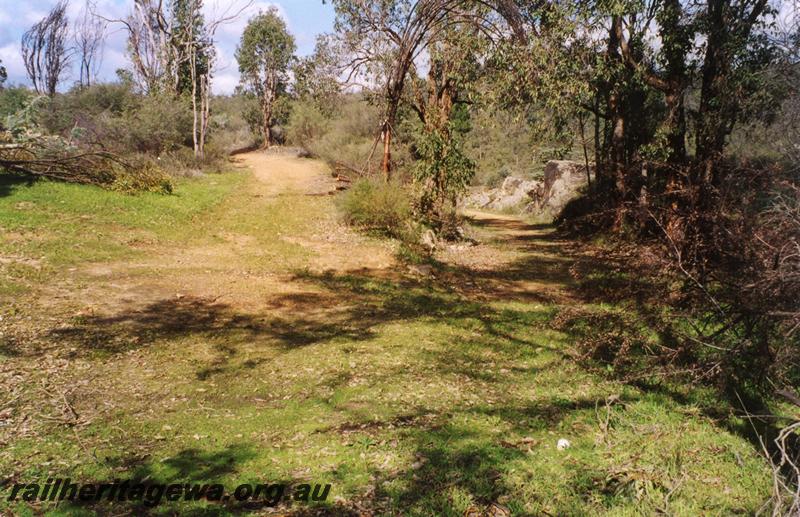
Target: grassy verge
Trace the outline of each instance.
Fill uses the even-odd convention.
[[[140,246],[161,242],[176,242],[191,236],[190,223],[213,208],[244,180],[244,174],[231,173],[204,177],[198,180],[179,180],[172,195],[149,193],[131,195],[95,187],[47,181],[29,182],[12,176],[0,175],[0,257],[4,258],[0,266],[5,274],[0,277],[0,296],[24,292],[28,287],[44,281],[53,273],[83,262],[105,261],[136,255]]]

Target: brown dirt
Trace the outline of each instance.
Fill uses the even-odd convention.
[[[333,212],[310,222],[307,233],[278,236],[280,240],[300,246],[310,252],[304,264],[293,268],[277,265],[273,268],[254,266],[247,258],[263,256],[271,250],[264,250],[257,237],[244,230],[216,231],[213,220],[206,229],[217,239],[195,239],[187,246],[168,246],[138,241],[136,248],[148,250],[145,258],[87,265],[74,271],[69,278],[46,289],[38,300],[52,311],[65,304],[81,307],[80,311],[107,315],[134,310],[138,307],[169,298],[218,300],[239,310],[274,310],[277,306],[273,298],[298,297],[308,293],[308,286],[294,281],[297,271],[343,273],[368,270],[380,274],[391,274],[397,266],[392,245],[364,237],[341,223]],[[254,152],[237,156],[236,161],[253,172],[254,179],[237,196],[247,209],[256,210],[275,202],[279,197],[288,197],[302,211],[305,196],[327,195],[335,190],[334,182],[326,165],[319,161],[299,158],[291,154]],[[234,199],[230,203],[235,210],[239,203]]]

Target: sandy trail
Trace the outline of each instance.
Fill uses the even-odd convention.
[[[290,152],[273,151],[247,153],[236,157],[236,162],[254,176],[195,227],[186,229],[197,234],[187,243],[161,243],[148,246],[146,255],[129,260],[85,265],[70,278],[46,289],[39,301],[53,311],[66,305],[83,313],[111,315],[140,310],[167,299],[192,299],[217,300],[248,313],[273,311],[286,304],[276,304],[275,300],[309,293],[309,284],[296,280],[299,272],[324,273],[373,272],[377,274],[392,274],[397,268],[392,244],[365,237],[342,223],[333,205],[335,184],[328,168],[322,161],[300,158]],[[252,221],[262,218],[270,220],[265,231]]]

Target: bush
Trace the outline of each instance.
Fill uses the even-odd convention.
[[[365,229],[378,232],[385,235],[403,240],[410,237],[412,225],[412,209],[411,196],[399,183],[393,182],[388,183],[375,179],[361,179],[354,183],[351,189],[345,193],[341,200],[341,208],[347,223]]]
[[[296,103],[293,108],[288,128],[289,139],[292,144],[301,146],[310,154],[320,158],[331,164],[340,164],[355,170],[361,170],[365,165],[367,158],[372,154],[370,169],[373,173],[379,168],[382,150],[380,144],[376,145],[381,114],[380,108],[370,103],[360,95],[351,94],[341,97],[341,101],[329,118],[317,109],[303,103]],[[396,173],[408,172],[411,161],[410,145],[407,140],[408,131],[400,131],[393,142],[392,157]]]
[[[256,99],[248,95],[237,94],[229,96],[213,96],[211,102],[211,123],[206,151],[207,157],[209,153],[209,146],[214,146],[214,155],[227,155],[234,151],[250,147],[257,143],[255,137],[245,116],[251,106],[257,105]]]
[[[126,137],[124,141],[129,150],[156,155],[183,146],[192,146],[192,113],[186,99],[177,100],[173,98],[164,98],[156,96],[143,97],[138,109],[127,111],[122,118],[117,120],[116,124],[123,124]]]
[[[83,88],[76,88],[48,100],[47,107],[38,113],[38,124],[50,134],[68,137],[78,128],[78,138],[82,143],[103,144],[116,148],[124,142],[124,125],[113,123],[127,113],[138,110],[140,100],[129,85],[110,83]]]
[[[192,114],[188,99],[176,99],[171,97],[141,96],[132,91],[130,85],[111,83],[82,88],[76,88],[48,100],[48,106],[39,113],[38,123],[47,133],[60,136],[80,145],[93,146],[120,154],[145,153],[156,155],[184,146],[192,146]]]
[[[31,100],[34,96],[30,90],[21,86],[19,86],[0,89],[0,130],[6,127],[6,119],[10,116],[22,110]]]
[[[150,192],[168,194],[173,193],[173,185],[169,178],[162,168],[157,165],[149,158],[138,158],[126,167],[115,167],[115,179],[112,185],[112,189],[132,193],[141,192]]]
[[[328,131],[329,125],[329,121],[326,117],[313,103],[307,102],[299,102],[293,107],[287,127],[287,135],[289,143],[302,148],[310,152],[313,145]]]

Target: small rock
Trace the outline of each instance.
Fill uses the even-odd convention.
[[[566,439],[563,438],[558,440],[557,444],[557,448],[560,452],[561,451],[568,449],[571,445],[571,443]]]
[[[408,265],[408,270],[411,274],[428,277],[432,275],[433,268],[429,265]]]
[[[436,251],[437,243],[437,239],[435,234],[432,229],[427,229],[422,235],[420,239],[420,244],[424,247],[430,252]]]

